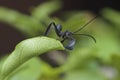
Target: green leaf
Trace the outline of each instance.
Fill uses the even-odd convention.
[[[27,36],[31,36],[29,37],[40,35],[41,32],[43,32],[44,27],[39,21],[34,18],[27,15],[21,13],[14,10],[12,10],[8,8],[0,7],[0,21],[8,24],[13,25],[10,27],[13,27],[17,29]]]
[[[4,62],[7,57],[8,56],[2,56],[4,57],[0,57],[0,71],[1,73],[1,69]]]
[[[49,16],[50,15],[54,12],[60,9],[61,7],[61,2],[59,1],[51,1],[41,4],[37,7],[33,8],[31,12],[33,17],[34,17],[39,20],[49,20],[50,19]]]
[[[64,48],[62,44],[57,40],[45,37],[36,37],[34,38],[28,39],[21,42],[15,47],[15,49],[7,59],[4,63],[2,67],[1,73],[0,80],[4,80],[7,76],[11,74],[11,72],[12,72],[21,65],[33,57],[37,56],[46,52],[54,50],[63,50]]]
[[[107,77],[103,76],[100,72],[91,71],[86,69],[86,70],[75,71],[71,72],[68,73],[63,80],[105,80],[109,80],[105,78]]]
[[[120,11],[118,11],[108,8],[104,8],[106,9],[102,10],[102,14],[104,17],[105,18],[111,22],[113,23],[111,24],[113,24],[117,27],[118,27],[119,30],[120,28]]]
[[[40,59],[35,57],[36,58],[33,58],[28,61],[21,66],[20,67],[19,69],[10,76],[9,80],[38,80],[42,74],[42,70],[43,71],[41,67],[42,67],[42,62],[41,64]],[[36,75],[33,75],[34,74]]]

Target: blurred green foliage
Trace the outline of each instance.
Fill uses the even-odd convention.
[[[119,78],[120,72],[120,44],[119,40],[120,40],[119,36],[120,32],[120,12],[116,11],[112,9],[107,8],[101,11],[101,16],[102,14],[103,18],[99,17],[93,22],[85,28],[80,32],[78,33],[87,33],[92,35],[96,38],[97,42],[96,44],[90,39],[86,37],[78,36],[73,36],[75,37],[77,41],[74,50],[70,51],[67,50],[68,55],[69,54],[67,59],[64,63],[64,64],[59,67],[55,68],[53,68],[45,62],[41,60],[37,59],[33,59],[23,65],[24,66],[28,65],[33,67],[27,67],[27,69],[21,66],[21,67],[14,75],[13,73],[9,79],[10,80],[120,80],[120,76]],[[91,12],[85,11],[80,11],[63,13],[61,16],[64,20],[54,17],[56,18],[50,18],[50,15],[61,8],[61,3],[59,0],[55,0],[53,1],[47,2],[36,7],[31,10],[31,15],[29,16],[13,10],[6,8],[0,7],[0,21],[9,24],[23,33],[27,38],[36,36],[43,35],[45,30],[47,26],[51,21],[55,21],[55,23],[61,23],[63,27],[63,31],[67,30],[72,31],[74,31],[78,29],[92,18],[95,16],[90,13]],[[0,68],[1,68],[3,61],[1,58],[0,63]],[[106,68],[104,71],[104,67],[111,68],[108,72]],[[62,76],[59,75],[63,74],[62,75]]]

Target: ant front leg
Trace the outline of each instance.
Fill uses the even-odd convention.
[[[50,30],[50,29],[52,26],[53,25],[56,33],[60,38],[62,31],[61,33],[62,27],[60,24],[57,25],[53,22],[51,23],[50,24],[46,30],[44,35],[47,36]]]
[[[50,23],[46,30],[44,35],[47,36],[49,32],[52,25],[53,24],[56,24],[52,22],[53,23]],[[55,26],[56,26],[57,25],[55,25]]]

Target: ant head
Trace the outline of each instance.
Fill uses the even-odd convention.
[[[67,32],[66,30],[65,35],[69,37],[69,36],[74,35],[72,32],[68,31]]]

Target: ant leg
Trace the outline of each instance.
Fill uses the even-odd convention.
[[[55,27],[55,31],[58,36],[60,37],[62,34],[61,30],[62,32],[62,26],[59,24],[58,23]]]
[[[69,39],[68,45],[64,47],[70,50],[72,50],[73,49],[76,42],[77,41],[73,38],[69,38],[68,41]]]
[[[53,21],[51,24],[50,22],[50,24],[46,30],[44,35],[47,36],[50,30],[50,29],[52,26],[53,25],[55,29],[56,34],[60,37],[61,36],[61,32],[62,28],[60,24],[56,25],[55,24]]]
[[[50,23],[46,30],[44,35],[47,36],[50,30],[52,24],[56,24],[53,22],[51,23]]]

